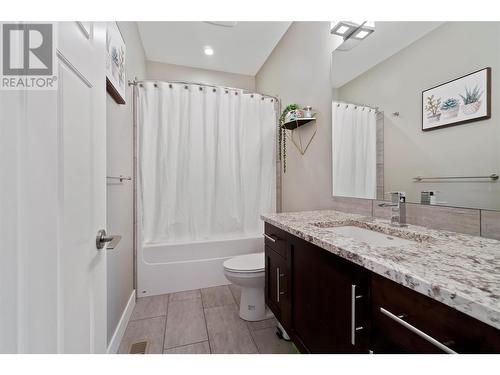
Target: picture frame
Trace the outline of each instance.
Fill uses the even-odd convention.
[[[487,67],[422,91],[422,131],[427,131],[473,122],[491,118],[491,67]]]
[[[122,35],[116,22],[108,22],[106,29],[106,90],[115,101],[117,104],[125,104],[126,86],[126,75],[125,71],[126,55],[126,46]]]

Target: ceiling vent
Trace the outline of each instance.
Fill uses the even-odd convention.
[[[215,26],[226,27],[230,28],[231,27],[235,27],[237,23],[237,21],[204,21],[205,23],[210,24]]]

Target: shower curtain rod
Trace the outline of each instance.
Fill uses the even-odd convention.
[[[338,100],[334,100],[332,101],[338,104],[342,104],[358,106],[373,109],[377,112],[381,112],[379,110],[379,107],[375,107],[368,105],[359,103],[349,102]]]
[[[280,100],[278,97],[270,95],[257,92],[250,91],[246,89],[215,85],[196,82],[178,81],[173,81],[151,80],[139,80],[135,79],[133,80],[128,80],[128,86],[136,86],[141,83],[152,82],[161,82],[175,84],[194,85],[215,88],[221,88],[229,90],[242,90],[246,94],[255,94],[274,99],[280,104]]]

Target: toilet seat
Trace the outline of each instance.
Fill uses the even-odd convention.
[[[256,253],[238,256],[232,258],[225,261],[223,264],[225,270],[238,273],[252,273],[263,272],[265,268],[265,257],[263,252],[261,253]]]

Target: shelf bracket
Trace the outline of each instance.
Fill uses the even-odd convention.
[[[290,131],[285,133],[287,137],[294,145],[301,155],[304,155],[309,147],[317,132],[317,124],[315,120],[314,123],[314,131],[309,140],[306,143],[304,148],[303,146],[302,137],[300,133],[295,131],[298,129],[298,125],[296,128],[292,129],[286,129]],[[293,135],[294,133],[298,133],[298,140],[295,139]]]

